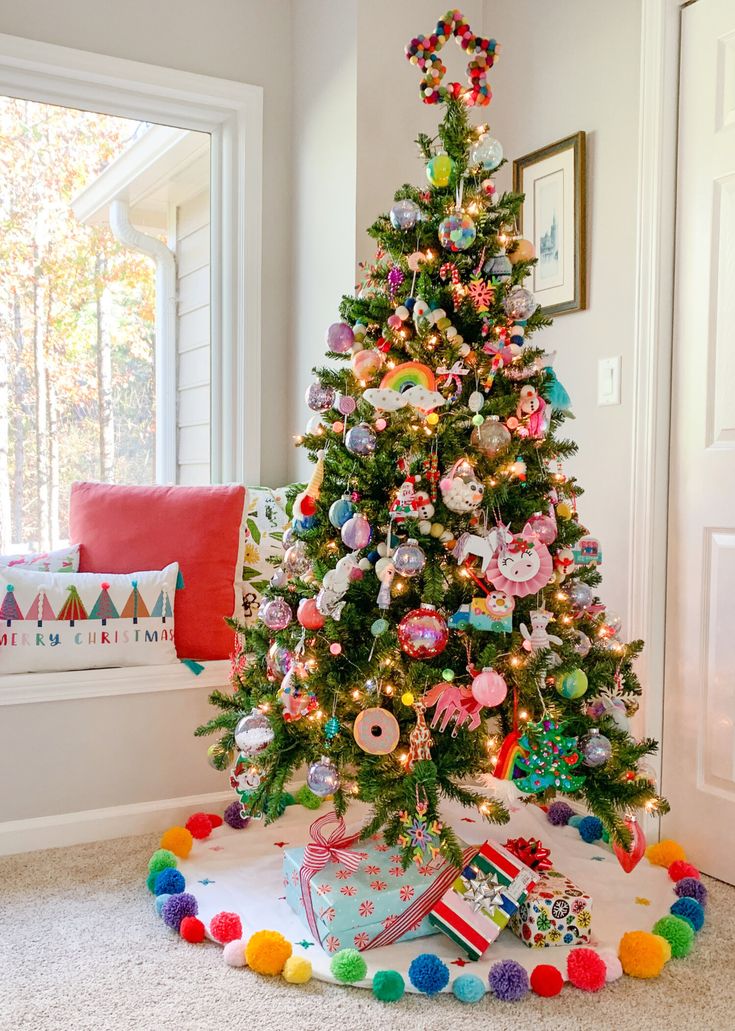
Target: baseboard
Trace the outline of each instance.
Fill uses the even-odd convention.
[[[104,808],[10,821],[0,823],[0,856],[13,854],[162,831],[168,826],[184,821],[195,811],[220,812],[234,797],[230,790]]]

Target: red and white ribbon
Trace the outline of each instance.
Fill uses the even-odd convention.
[[[354,874],[367,853],[354,851],[350,847],[358,840],[360,831],[347,835],[344,820],[333,812],[328,812],[313,822],[310,827],[311,840],[306,846],[300,872],[301,893],[310,930],[317,940],[321,941],[310,891],[310,883],[313,876],[331,862],[339,863]],[[324,831],[333,824],[335,829],[327,836]]]

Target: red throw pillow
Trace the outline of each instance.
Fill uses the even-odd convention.
[[[244,486],[125,486],[80,482],[72,485],[70,507],[70,538],[81,543],[80,568],[81,572],[126,573],[141,569],[159,569],[178,561],[185,588],[175,593],[175,640],[178,657],[203,660],[228,658],[232,650],[233,634],[223,619],[234,614],[236,606],[236,582],[242,578],[239,563],[240,531],[246,494]]]

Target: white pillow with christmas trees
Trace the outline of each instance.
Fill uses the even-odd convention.
[[[78,670],[93,668],[165,664],[178,661],[174,641],[174,604],[179,568],[176,562],[159,571],[142,571],[125,574],[77,573],[57,574],[31,571],[20,567],[0,568],[0,674]]]

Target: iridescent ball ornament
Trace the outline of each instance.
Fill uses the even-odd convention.
[[[476,236],[476,228],[473,220],[470,215],[460,212],[455,212],[446,217],[439,225],[439,239],[442,247],[454,253],[465,251],[474,243]]]
[[[565,674],[561,674],[556,678],[555,687],[558,694],[563,697],[572,700],[580,698],[584,695],[588,687],[588,679],[586,673],[582,670],[578,668]]]
[[[510,318],[522,321],[527,320],[533,313],[538,305],[535,297],[532,292],[520,286],[514,286],[509,292],[504,300],[503,305],[506,313]]]
[[[306,390],[305,399],[307,405],[309,409],[315,412],[322,413],[331,409],[334,403],[336,396],[336,392],[333,387],[325,385],[318,381],[314,381]]]
[[[469,155],[469,163],[471,167],[479,165],[486,171],[492,171],[499,167],[503,159],[503,147],[499,140],[489,135],[485,135],[470,148]]]
[[[311,564],[304,541],[298,540],[287,549],[284,556],[283,565],[288,575],[294,577],[301,577],[310,570]]]
[[[347,494],[333,502],[329,509],[328,518],[331,525],[337,529],[339,529],[351,518],[355,511],[355,506]]]
[[[600,732],[597,728],[593,728],[581,739],[580,744],[584,765],[594,768],[604,765],[610,758],[612,753],[612,746],[610,740]]]
[[[375,431],[366,423],[360,423],[349,430],[346,435],[345,440],[345,447],[352,454],[361,457],[366,457],[370,456],[375,452],[377,441],[377,437]]]
[[[280,680],[288,673],[292,666],[294,661],[294,655],[289,649],[274,642],[270,647],[266,656],[266,671],[270,680]]]
[[[583,582],[574,582],[567,589],[568,596],[575,608],[582,610],[586,610],[593,604],[594,598],[594,593],[592,588],[587,584]]]
[[[372,531],[370,524],[366,517],[360,513],[355,513],[352,517],[345,522],[341,528],[341,537],[344,544],[353,551],[357,551],[367,546],[370,542]]]
[[[307,773],[307,785],[314,794],[321,798],[334,794],[340,788],[340,776],[336,766],[328,756],[322,756],[319,760],[311,764]]]
[[[420,218],[420,207],[413,201],[407,198],[396,202],[390,210],[389,215],[390,221],[393,228],[401,230],[409,230],[415,227]]]
[[[482,424],[474,428],[471,435],[471,444],[488,457],[492,458],[504,451],[511,444],[511,435],[507,428],[500,420],[498,416],[490,416],[484,420]]]
[[[529,519],[527,524],[538,539],[544,544],[549,545],[556,539],[557,533],[557,528],[555,520],[550,516],[543,513],[535,513]]]
[[[412,658],[424,660],[439,655],[446,647],[449,635],[446,621],[433,605],[422,604],[420,608],[412,610],[403,617],[397,628],[398,641],[402,650]]]
[[[492,668],[486,667],[474,677],[471,687],[472,694],[475,700],[485,707],[493,707],[501,704],[507,694],[508,688],[505,679]]]
[[[252,758],[266,749],[274,739],[274,733],[267,715],[257,708],[253,708],[250,712],[241,718],[235,727],[234,736],[235,742],[240,752],[247,758]]]
[[[260,606],[259,613],[259,618],[264,625],[269,629],[275,632],[285,629],[291,622],[293,618],[293,613],[291,608],[284,598],[277,597],[265,602]]]
[[[354,343],[354,334],[352,329],[348,324],[341,322],[336,322],[329,326],[326,335],[326,341],[327,349],[334,353],[345,353],[349,351]]]
[[[409,539],[406,543],[398,546],[392,558],[393,564],[396,572],[405,577],[410,578],[420,573],[424,568],[426,561],[426,555],[415,539]]]

